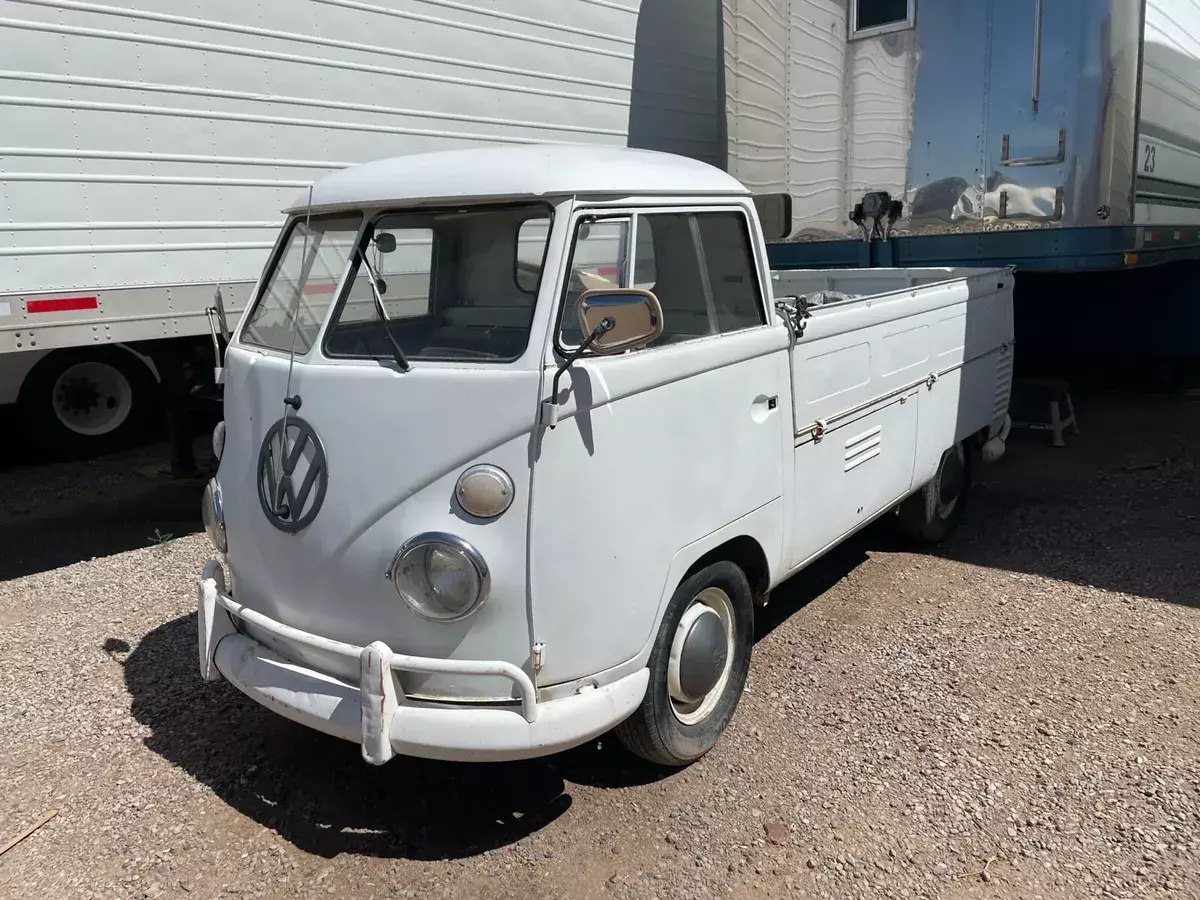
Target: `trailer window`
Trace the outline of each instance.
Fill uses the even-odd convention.
[[[911,27],[915,21],[915,0],[851,0],[849,30],[851,39],[866,37]]]
[[[297,355],[307,353],[318,334],[354,246],[361,222],[361,215],[332,217],[314,217],[308,225],[302,220],[294,221],[272,271],[241,333],[242,342],[288,353],[294,345]]]

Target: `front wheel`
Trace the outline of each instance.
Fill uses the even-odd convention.
[[[710,565],[684,580],[672,595],[649,660],[650,679],[645,697],[636,711],[615,730],[619,741],[633,753],[660,765],[685,766],[712,749],[733,715],[745,685],[753,640],[753,599],[745,573],[732,562],[722,561]]]
[[[930,545],[940,543],[951,535],[961,520],[972,479],[972,461],[964,441],[944,451],[934,478],[900,504],[896,521],[897,526],[904,535]]]

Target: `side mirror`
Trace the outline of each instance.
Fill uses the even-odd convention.
[[[770,241],[784,240],[790,235],[793,227],[792,196],[786,193],[753,195],[753,199],[765,240]]]
[[[552,383],[550,398],[542,402],[540,422],[550,428],[555,428],[558,421],[559,379],[583,353],[590,350],[600,355],[611,355],[629,349],[646,345],[660,336],[663,329],[663,317],[660,304],[656,296],[648,291],[633,289],[597,289],[584,292],[579,298],[577,309],[583,340],[558,367]]]
[[[582,334],[591,335],[606,318],[610,320],[609,325],[592,340],[588,349],[600,355],[610,355],[648,344],[660,336],[663,329],[663,314],[657,297],[649,291],[634,289],[600,289],[583,292],[578,302],[577,309]]]
[[[378,251],[383,254],[393,253],[398,245],[394,234],[387,232],[380,232],[374,236],[373,241]]]

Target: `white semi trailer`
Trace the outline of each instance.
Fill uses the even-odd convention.
[[[0,404],[16,404],[23,431],[47,454],[91,455],[135,440],[158,418],[164,400],[212,377],[214,337],[235,324],[282,220],[280,210],[317,177],[374,158],[490,143],[575,142],[626,145],[638,12],[636,4],[591,0],[527,0],[494,8],[448,0],[205,0],[169,5],[147,0],[121,0],[110,5],[72,0],[0,0]]]
[[[212,378],[213,343],[243,308],[285,204],[325,173],[367,160],[485,144],[586,143],[671,151],[722,167],[753,191],[790,195],[791,240],[770,245],[773,268],[1015,265],[1022,274],[1016,296],[1019,346],[1047,349],[1128,347],[1134,337],[1155,351],[1185,356],[1200,349],[1200,311],[1190,299],[1200,281],[1200,15],[1194,0],[508,0],[194,0],[172,4],[143,0],[0,0],[0,405],[15,404],[23,430],[45,454],[91,454],[132,441],[159,417],[164,395],[179,400]],[[1150,305],[1137,334],[1111,325],[1126,316],[1131,295]]]

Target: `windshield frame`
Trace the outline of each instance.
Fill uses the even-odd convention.
[[[532,342],[548,262],[551,256],[557,206],[550,198],[526,198],[509,200],[399,207],[391,206],[357,210],[363,217],[363,223],[336,293],[314,343],[323,359],[341,363],[350,363],[372,361],[390,363],[393,358],[388,354],[366,355],[331,352],[329,343],[362,265],[362,256],[368,252],[378,223],[383,219],[407,216],[420,217],[451,213],[501,211],[527,208],[539,214],[528,218],[543,218],[547,221],[546,234],[536,285],[532,291],[524,291],[517,280],[517,268],[520,227],[514,235],[512,277],[516,289],[531,297],[533,305],[531,319],[521,351],[516,356],[493,359],[469,359],[422,357],[403,348],[410,363],[421,366],[427,365],[512,366],[528,355]]]
[[[262,304],[298,226],[326,220],[348,219],[357,215],[359,220],[354,239],[354,247],[359,246],[364,230],[370,223],[370,213],[363,209],[344,209],[322,212],[314,215],[294,214],[285,221],[280,231],[274,247],[261,272],[251,302],[247,304],[236,331],[236,339],[238,343],[259,352],[277,354],[287,357],[292,354],[288,348],[275,347],[251,338],[246,331],[251,327],[253,317]],[[303,349],[296,347],[295,358],[300,359],[306,357],[323,342],[323,336],[330,317],[333,300],[321,319],[309,345]],[[345,285],[347,265],[343,265],[334,294],[336,300]],[[352,251],[347,262],[352,261],[358,256]]]

